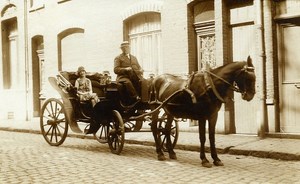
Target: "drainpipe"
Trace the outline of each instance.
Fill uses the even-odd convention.
[[[264,42],[264,36],[263,17],[263,13],[262,0],[255,0],[256,14],[257,37],[258,45],[258,51],[259,57],[256,59],[258,59],[258,63],[260,67],[260,73],[258,74],[260,83],[259,85],[261,89],[259,89],[259,98],[260,108],[258,122],[258,135],[261,139],[265,137],[266,129],[268,122],[267,114],[266,99],[266,72],[265,74],[266,68],[266,58]]]
[[[26,121],[29,121],[29,116],[30,118],[29,111],[30,106],[29,103],[29,71],[28,54],[28,28],[27,5],[27,0],[24,0],[24,39],[25,57],[25,79],[26,101]]]

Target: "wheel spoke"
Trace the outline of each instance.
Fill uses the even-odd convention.
[[[64,122],[65,125],[65,126],[64,126],[60,125],[63,123],[60,123],[56,125],[60,127],[62,127],[60,128],[65,129],[65,127],[66,125],[67,126],[65,122],[63,121],[65,120],[61,121]]]
[[[57,140],[57,136],[56,127],[54,127],[54,132],[53,130],[55,142],[59,142]]]
[[[100,134],[100,138],[99,136],[100,140],[103,136],[103,134],[105,139],[107,136],[107,132],[106,131],[107,127],[105,126],[101,126]]]
[[[56,119],[57,117],[57,113],[58,115],[57,110],[57,103],[55,103],[54,106],[54,112],[53,110],[54,114],[54,118]]]
[[[53,142],[53,138],[54,130],[54,126],[51,131],[50,140],[50,142]]]
[[[57,120],[59,116],[60,115],[62,115],[60,114],[64,111],[62,110],[64,109],[60,108],[56,116],[55,117]]]
[[[43,119],[44,118],[48,120],[52,120],[54,118],[51,118],[48,116],[43,115]]]
[[[58,126],[56,126],[57,131],[59,136],[62,137],[61,130],[60,132],[59,126],[62,128],[60,125]]]
[[[48,104],[45,108],[45,109],[48,113],[48,117],[52,115],[52,114],[48,108]]]
[[[50,104],[50,108],[51,108],[50,112],[52,117],[54,118],[55,116],[54,115],[54,111],[52,102],[48,103]]]
[[[162,142],[162,144],[165,144],[166,142],[166,136],[164,136]]]
[[[45,134],[45,135],[49,135],[49,132],[52,130],[53,126],[50,126],[48,130]],[[45,126],[47,126],[46,124]]]

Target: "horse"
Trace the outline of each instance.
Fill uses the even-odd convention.
[[[223,65],[214,69],[195,72],[188,77],[188,79],[170,74],[162,74],[154,78],[152,85],[152,93],[155,95],[154,100],[159,104],[165,103],[162,107],[167,114],[166,133],[166,147],[167,147],[170,159],[177,159],[176,154],[173,149],[170,136],[171,132],[171,124],[174,118],[181,118],[198,120],[200,147],[200,158],[204,167],[212,167],[205,155],[205,149],[204,147],[206,139],[205,135],[206,129],[206,121],[208,121],[209,127],[209,136],[211,156],[213,160],[214,165],[219,166],[223,166],[224,165],[218,157],[215,145],[215,128],[219,111],[223,103],[230,99],[233,91],[241,93],[242,100],[251,101],[255,95],[255,86],[256,78],[251,58],[249,55],[246,61],[238,61]],[[151,129],[155,142],[158,160],[164,160],[166,159],[163,152],[161,142],[158,136],[158,130],[157,126],[158,118],[158,113],[152,115]]]

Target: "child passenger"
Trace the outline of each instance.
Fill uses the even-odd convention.
[[[80,101],[91,101],[93,108],[95,105],[99,100],[99,99],[96,93],[93,93],[92,88],[92,84],[91,80],[86,77],[86,72],[84,67],[83,66],[79,66],[81,67],[78,67],[77,74],[79,77],[75,82],[75,86],[77,89],[77,93],[79,97]]]

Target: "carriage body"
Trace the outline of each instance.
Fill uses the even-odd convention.
[[[100,100],[93,108],[90,102],[81,102],[77,94],[77,90],[74,86],[75,82],[78,77],[75,72],[64,72],[59,73],[56,77],[49,77],[48,80],[52,87],[59,93],[61,98],[50,98],[45,101],[42,107],[42,111],[40,121],[41,130],[46,142],[53,146],[58,146],[62,144],[67,136],[69,126],[71,130],[76,133],[82,133],[94,123],[98,125],[98,131],[93,134],[96,139],[101,143],[108,143],[110,148],[113,153],[119,154],[123,148],[125,132],[139,132],[146,121],[148,122],[152,120],[150,116],[141,116],[144,112],[151,111],[151,106],[149,102],[149,96],[148,89],[150,84],[149,80],[143,81],[141,94],[142,99],[141,102],[133,106],[124,106],[121,102],[121,98],[118,90],[118,86],[116,82],[111,80],[110,76],[98,73],[87,73],[86,77],[91,80],[94,94],[95,92]],[[178,135],[177,122],[174,121],[175,130],[176,135],[173,142],[175,147]],[[159,126],[164,127],[165,116],[161,116]]]

